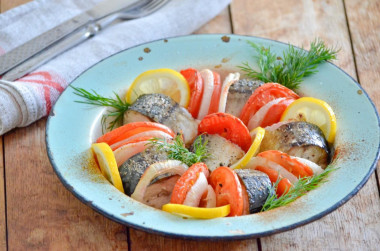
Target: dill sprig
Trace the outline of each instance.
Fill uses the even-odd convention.
[[[299,179],[297,183],[292,187],[290,188],[288,192],[277,198],[276,191],[279,183],[281,179],[278,179],[273,186],[271,191],[261,210],[262,211],[266,211],[286,205],[294,201],[298,198],[304,195],[308,192],[318,187],[327,181],[326,178],[329,173],[337,169],[329,165],[321,174],[308,177],[304,177]]]
[[[114,92],[116,98],[113,99],[104,97],[97,93],[96,91],[92,90],[92,93],[82,88],[71,86],[74,90],[74,94],[86,99],[85,101],[76,101],[74,102],[88,104],[98,106],[110,107],[114,108],[114,111],[109,111],[102,116],[101,125],[102,123],[103,132],[106,128],[106,122],[109,117],[115,117],[110,123],[107,129],[112,130],[116,126],[121,124],[123,119],[124,112],[128,110],[130,104],[124,101]]]
[[[166,139],[154,138],[150,140],[150,144],[155,145],[159,148],[158,149],[166,151],[169,159],[179,160],[189,166],[190,166],[196,163],[201,162],[209,156],[206,146],[208,141],[202,142],[201,136],[197,137],[193,144],[193,151],[191,151],[186,148],[181,135],[177,135],[172,141],[167,141]]]
[[[328,48],[322,40],[316,39],[311,43],[309,51],[298,49],[291,45],[289,45],[288,49],[284,51],[282,57],[279,56],[272,52],[270,47],[266,48],[252,42],[248,42],[257,53],[255,57],[259,68],[259,72],[251,67],[248,62],[244,62],[242,66],[237,66],[243,71],[244,71],[249,78],[258,79],[266,82],[274,82],[279,83],[289,88],[294,90],[298,88],[303,78],[311,75],[317,72],[317,65],[325,61],[336,59],[338,51],[333,48]]]

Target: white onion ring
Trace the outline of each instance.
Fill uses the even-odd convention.
[[[214,87],[214,76],[211,70],[207,69],[205,69],[200,72],[200,74],[203,80],[204,86],[203,90],[203,94],[201,103],[197,118],[198,119],[203,119],[208,113],[209,108],[211,101],[212,96]]]
[[[240,74],[236,72],[237,73],[231,73],[226,77],[224,81],[221,89],[221,93],[219,101],[219,105],[218,112],[225,112],[226,105],[228,93],[230,86],[240,79]]]
[[[198,179],[196,181],[192,186],[186,195],[186,197],[183,203],[183,205],[192,206],[192,207],[196,207],[198,206],[202,196],[207,190],[208,186],[207,178],[203,172],[200,172],[199,175]]]
[[[262,157],[253,157],[248,163],[245,168],[255,169],[257,166],[261,166],[270,168],[273,170],[277,171],[282,177],[286,178],[293,184],[297,183],[298,182],[298,178],[283,167],[280,165],[274,162]]]

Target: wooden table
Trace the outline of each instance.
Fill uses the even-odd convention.
[[[47,249],[60,250],[115,250],[119,249],[138,250],[265,250],[289,249],[300,250],[380,250],[380,226],[379,167],[357,195],[337,210],[317,221],[293,230],[258,239],[252,239],[241,241],[222,241],[216,242],[179,240],[146,233],[125,227],[107,219],[80,202],[64,188],[53,171],[46,154],[45,137],[46,118],[27,127],[14,130],[0,138],[0,250],[43,250]],[[333,0],[293,0],[285,1],[235,0],[221,14],[197,31],[197,33],[230,33],[259,36],[299,45],[307,44],[318,36],[331,45],[337,44],[341,49],[336,64],[361,83],[379,109],[380,105],[380,61],[380,0],[373,1],[347,0],[343,1]],[[0,0],[0,8],[2,12],[25,2],[27,0]]]

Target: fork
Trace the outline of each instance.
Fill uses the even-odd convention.
[[[74,33],[68,37],[54,44],[8,72],[2,77],[2,80],[12,81],[17,79],[32,71],[38,67],[44,64],[60,54],[73,47],[76,46],[90,38],[96,35],[102,30],[109,26],[117,20],[130,20],[144,17],[153,13],[165,5],[170,0],[153,0],[149,1],[145,1],[143,5],[140,5],[132,9],[128,9],[127,11],[122,11],[108,16],[96,22],[90,24],[86,27]]]

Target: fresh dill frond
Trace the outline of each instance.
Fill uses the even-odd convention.
[[[208,141],[202,143],[201,136],[197,137],[193,144],[193,151],[191,151],[186,148],[181,135],[177,135],[172,141],[167,141],[166,139],[154,138],[150,140],[150,144],[157,146],[159,150],[163,150],[167,152],[169,159],[179,160],[189,166],[190,166],[196,163],[201,162],[209,156],[206,146]]]
[[[109,111],[103,115],[101,121],[103,132],[107,129],[111,130],[122,123],[124,113],[129,109],[130,104],[124,101],[114,92],[115,98],[113,99],[104,97],[97,93],[96,91],[92,90],[92,93],[82,88],[71,86],[74,90],[74,94],[86,99],[85,101],[76,101],[74,102],[88,104],[98,106],[111,107],[115,109],[113,111]],[[115,117],[110,123],[106,129],[106,122],[109,117]]]
[[[292,187],[290,188],[288,192],[277,198],[276,191],[279,183],[281,179],[278,179],[274,184],[271,191],[261,210],[262,211],[266,211],[286,205],[294,201],[298,198],[304,195],[308,192],[318,187],[327,181],[326,178],[330,172],[339,169],[332,167],[330,164],[321,174],[308,177],[304,177],[299,179],[297,183]]]
[[[310,50],[308,51],[302,49],[298,49],[291,45],[289,45],[288,49],[284,51],[282,57],[272,52],[270,47],[266,48],[250,41],[247,41],[257,53],[254,57],[258,65],[259,70],[256,70],[246,62],[242,63],[242,66],[237,66],[243,71],[244,71],[249,78],[258,79],[266,82],[274,82],[282,84],[286,87],[294,90],[298,88],[304,77],[306,77],[317,72],[317,65],[325,61],[336,59],[338,51],[333,48],[328,48],[322,40],[316,38],[310,45]]]

